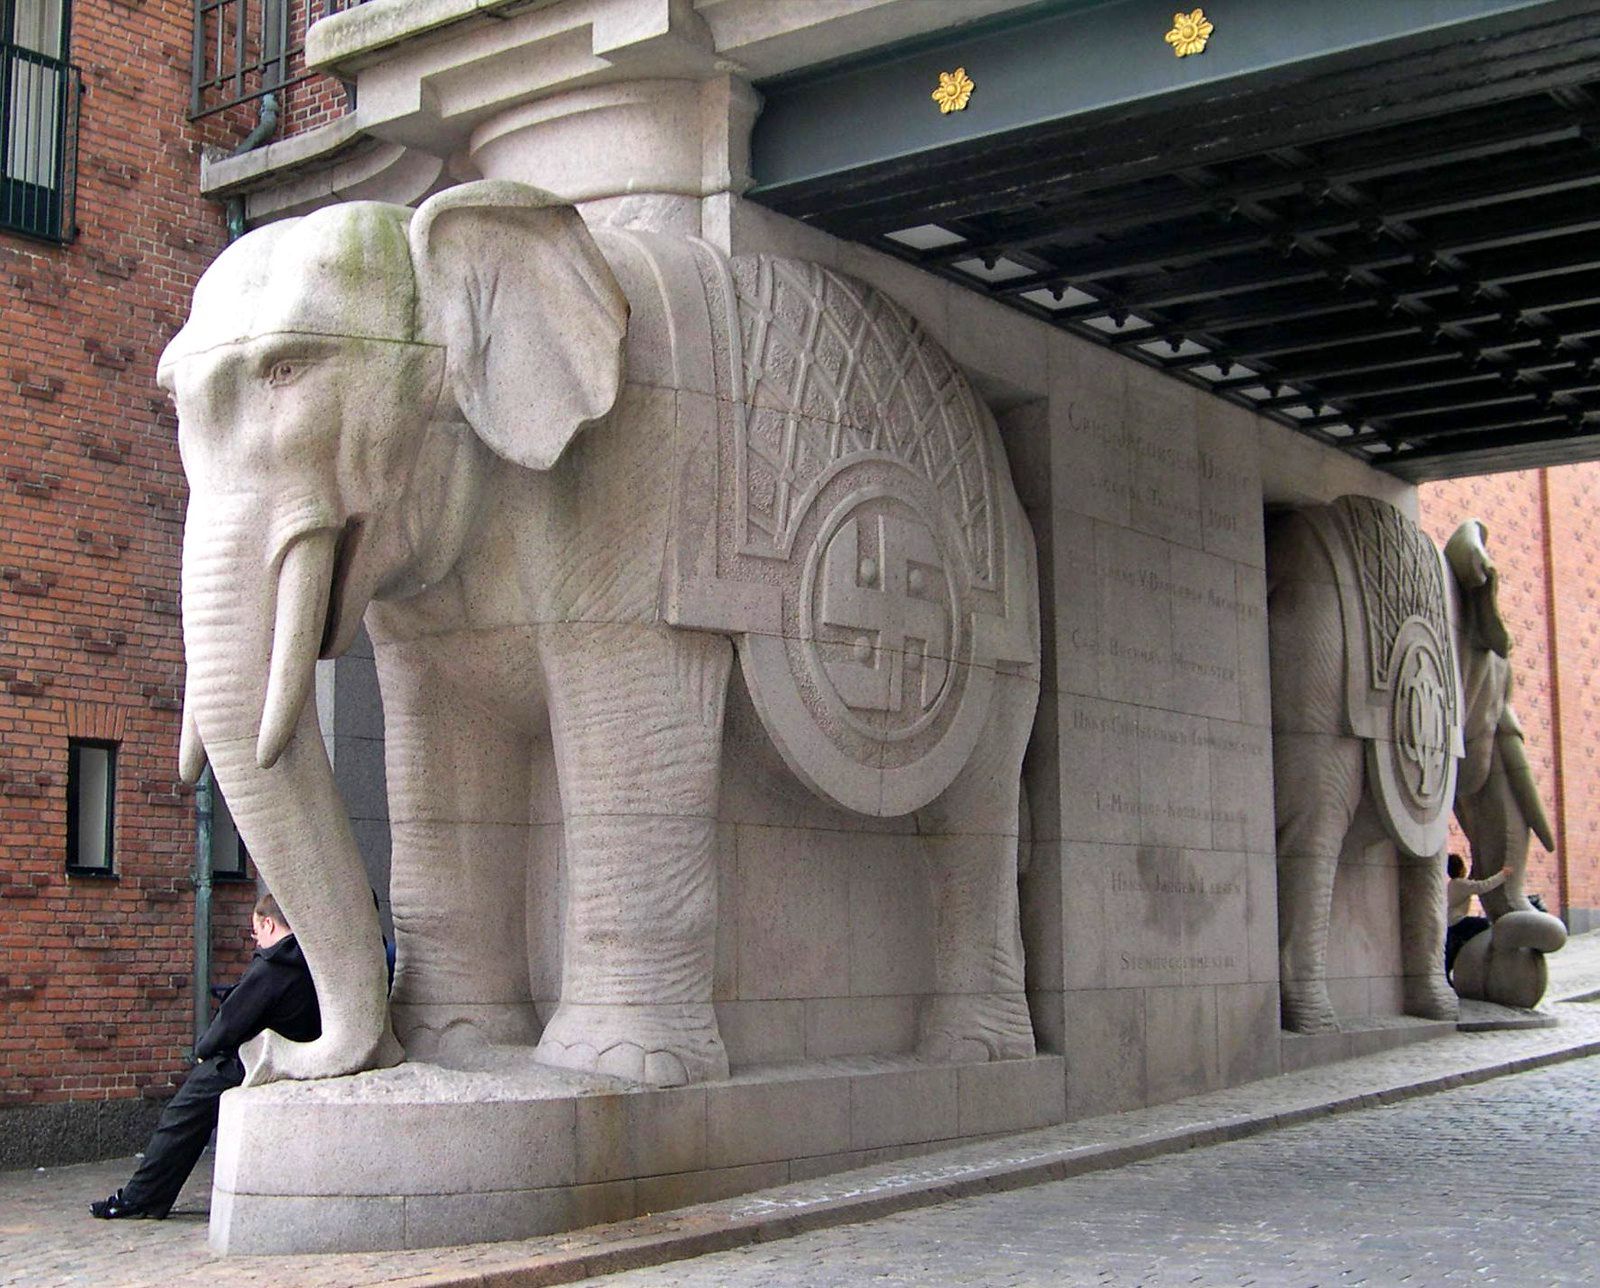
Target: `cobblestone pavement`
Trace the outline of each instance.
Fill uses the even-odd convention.
[[[1028,1189],[973,1198],[667,1265],[581,1282],[606,1288],[772,1288],[776,1286],[910,1288],[931,1285],[1186,1285],[1304,1285],[1594,1284],[1600,1276],[1600,1176],[1600,1058],[1589,1058],[1488,1083]]]
[[[607,1269],[631,1271],[604,1283],[903,1284],[1378,1284],[1599,1282],[1600,1179],[1589,1173],[1599,1145],[1600,1059],[1575,1059],[1600,1049],[1600,1003],[1548,1004],[1558,1027],[1455,1035],[1148,1109],[1088,1120],[612,1226],[541,1239],[399,1253],[217,1259],[205,1244],[210,1160],[202,1164],[167,1222],[94,1222],[85,1207],[127,1179],[132,1159],[0,1174],[0,1284],[38,1288],[131,1288],[225,1284],[232,1288],[340,1288],[357,1285],[499,1288],[573,1282]],[[1551,998],[1600,995],[1599,932],[1577,938],[1551,961]],[[884,1256],[877,1241],[921,1220],[931,1231]],[[745,1253],[664,1265],[640,1279],[634,1268],[750,1243]],[[1469,1218],[1476,1198],[1462,1156],[1482,1170],[1485,1215]]]

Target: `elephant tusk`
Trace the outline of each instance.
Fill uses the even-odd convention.
[[[1495,738],[1509,786],[1527,824],[1538,838],[1546,851],[1553,853],[1556,849],[1554,834],[1543,805],[1527,756],[1520,728],[1516,728],[1513,714],[1513,729],[1502,729]]]
[[[277,581],[277,601],[270,666],[257,743],[257,763],[261,769],[272,768],[288,745],[313,684],[328,608],[337,535],[333,529],[320,529],[295,538],[283,558]]]
[[[207,758],[196,719],[189,687],[186,682],[179,747],[179,770],[181,781],[192,786],[197,783],[204,769]]]

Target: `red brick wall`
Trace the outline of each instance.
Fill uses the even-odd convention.
[[[295,135],[328,123],[345,115],[350,109],[350,98],[344,86],[334,78],[319,74],[312,74],[290,87],[284,96],[279,132],[280,137]],[[307,16],[314,22],[331,9],[326,0],[295,0],[291,7],[290,22],[297,43],[303,45]],[[354,7],[349,0],[343,0],[338,7]]]
[[[1441,544],[1466,517],[1480,518],[1489,528],[1489,547],[1502,574],[1501,601],[1514,636],[1516,677],[1513,700],[1528,737],[1528,749],[1557,837],[1558,855],[1546,855],[1535,840],[1530,856],[1530,890],[1542,891],[1552,909],[1600,909],[1600,784],[1597,780],[1600,731],[1600,525],[1587,499],[1600,483],[1600,464],[1582,464],[1550,470],[1503,474],[1425,485],[1420,490],[1423,525]]]
[[[63,247],[0,234],[0,818],[0,1106],[165,1093],[190,1041],[192,796],[177,783],[175,766],[181,674],[178,569],[184,490],[168,402],[152,382],[157,356],[182,319],[195,278],[226,241],[222,212],[197,196],[199,146],[234,142],[220,123],[206,136],[187,122],[190,0],[82,0],[74,6],[70,59],[83,70],[76,241]],[[66,875],[67,739],[73,735],[117,738],[116,880]],[[247,884],[218,891],[216,979],[238,973],[251,889]]]
[[[1547,472],[1550,522],[1551,576],[1555,592],[1554,630],[1561,729],[1563,843],[1568,859],[1569,902],[1573,908],[1600,909],[1600,720],[1600,529],[1594,510],[1596,491],[1600,486],[1600,464],[1590,463]]]

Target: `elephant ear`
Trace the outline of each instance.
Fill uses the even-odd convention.
[[[434,195],[417,210],[410,225],[411,252],[418,282],[418,337],[446,346],[448,388],[464,418],[491,449],[506,459],[534,469],[550,469],[577,432],[605,415],[613,406],[620,390],[628,308],[624,294],[576,210],[545,191],[521,183],[493,180],[464,184]]]

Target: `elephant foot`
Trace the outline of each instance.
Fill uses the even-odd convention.
[[[452,1060],[494,1046],[532,1047],[537,1041],[541,1030],[532,1002],[487,1005],[458,1003],[390,1003],[394,1028],[412,1059],[447,1064]]]
[[[309,1042],[295,1042],[269,1030],[243,1045],[239,1053],[247,1071],[242,1086],[251,1087],[282,1080],[308,1080],[341,1076],[396,1066],[405,1059],[405,1051],[386,1021],[377,1039],[370,1039],[325,1031],[323,1036]]]
[[[1403,1008],[1405,1014],[1422,1019],[1455,1021],[1459,1018],[1459,998],[1441,972],[1423,977],[1406,977],[1403,986]]]
[[[651,1006],[562,1003],[552,1017],[534,1054],[537,1061],[560,1067],[615,1076],[657,1087],[670,1087],[727,1078],[729,1070],[727,1056],[717,1026],[714,1009],[709,1003]]]
[[[922,1018],[917,1053],[920,1058],[933,1063],[972,1063],[1032,1057],[1037,1051],[1024,993],[1001,993],[940,995],[930,1000]]]
[[[1339,1031],[1340,1025],[1325,986],[1319,982],[1285,982],[1281,987],[1281,1007],[1282,1027],[1291,1032],[1312,1035]]]

